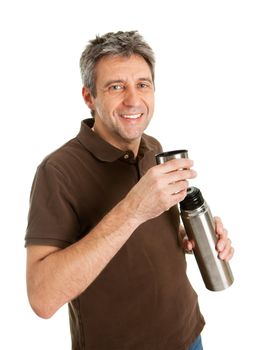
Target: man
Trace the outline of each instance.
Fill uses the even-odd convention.
[[[27,279],[29,300],[33,309],[40,317],[49,318],[65,303],[69,304],[70,321],[73,349],[125,350],[153,350],[200,349],[200,334],[205,323],[200,312],[196,295],[187,278],[184,248],[192,250],[191,243],[177,238],[183,229],[179,229],[179,216],[175,205],[185,198],[189,180],[197,175],[192,169],[193,161],[186,159],[173,160],[161,165],[155,165],[155,154],[161,152],[161,147],[157,141],[143,133],[152,118],[154,107],[154,57],[151,49],[138,33],[134,32],[109,33],[90,42],[82,54],[80,62],[83,85],[82,95],[94,118],[82,122],[79,134],[59,149],[44,159],[38,168],[32,187],[28,226],[26,237],[27,255]],[[216,232],[219,237],[217,248],[220,259],[230,260],[234,250],[220,219],[216,219]]]

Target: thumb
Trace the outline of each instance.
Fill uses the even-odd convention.
[[[184,238],[182,242],[182,244],[183,248],[186,253],[192,253],[192,249],[193,249],[195,245],[194,242],[191,241],[186,238]]]

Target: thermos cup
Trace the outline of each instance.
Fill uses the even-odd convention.
[[[234,279],[229,263],[218,258],[218,254],[216,250],[217,239],[214,222],[210,209],[204,199],[199,189],[195,187],[190,187],[184,200],[180,202],[181,218],[188,238],[193,244],[193,251],[206,288],[212,291],[220,291],[225,289],[233,283]],[[156,160],[157,164],[162,164],[169,160],[176,158],[188,158],[188,154],[187,150],[181,150],[162,153],[156,155]]]
[[[183,149],[184,150],[176,150],[167,152],[163,152],[156,155],[156,160],[157,164],[162,164],[172,159],[187,158],[188,158],[188,151]]]

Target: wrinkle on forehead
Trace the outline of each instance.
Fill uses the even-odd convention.
[[[139,55],[125,56],[120,56],[106,56],[101,58],[98,62],[96,68],[96,81],[104,84],[105,85],[107,81],[119,81],[124,82],[142,80],[149,81],[153,83],[152,76],[150,68],[148,64],[143,57]]]

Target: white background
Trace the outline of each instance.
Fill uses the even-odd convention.
[[[220,1],[124,1],[68,1],[2,0],[0,7],[1,63],[0,67],[1,163],[1,275],[1,344],[6,344],[4,349],[70,349],[70,341],[67,308],[62,308],[51,320],[43,320],[34,315],[27,302],[25,279],[25,255],[24,242],[30,187],[36,167],[44,156],[77,134],[81,120],[90,115],[81,97],[81,81],[79,73],[79,57],[88,40],[109,31],[138,29],[155,51],[157,60],[156,79],[156,113],[147,133],[158,137],[166,150],[187,148],[199,175],[193,184],[200,187],[214,214],[221,216],[236,249],[236,254],[231,264],[235,278],[234,286],[223,292],[215,293],[207,291],[203,285],[193,257],[188,257],[188,273],[199,296],[201,308],[207,322],[203,335],[205,350],[255,349],[264,347],[264,311],[264,264],[263,260],[264,238],[264,128],[262,121],[265,115],[264,97],[265,91],[265,13],[263,1],[226,0]]]

